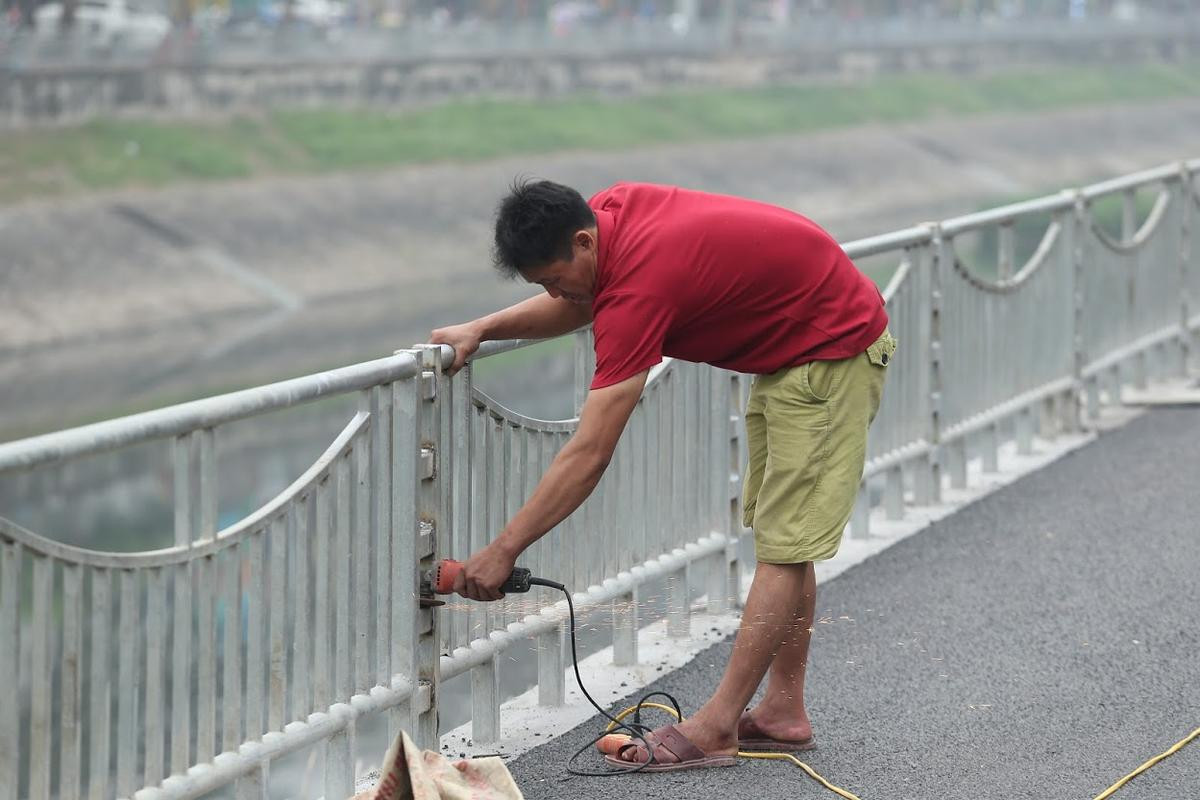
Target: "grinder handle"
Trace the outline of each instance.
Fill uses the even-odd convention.
[[[444,559],[436,566],[433,584],[434,591],[439,594],[449,594],[453,592],[453,586],[456,578],[463,568],[463,563],[450,559]],[[516,567],[505,582],[500,588],[501,593],[527,593],[531,588],[531,571],[526,568]]]
[[[505,583],[500,587],[500,591],[506,593],[525,593],[531,590],[531,571],[526,568],[516,567],[511,574]]]

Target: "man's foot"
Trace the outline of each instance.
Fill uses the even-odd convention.
[[[761,705],[743,714],[739,726],[739,737],[745,744],[748,740],[763,743],[770,741],[806,746],[812,746],[813,740],[812,726],[805,713],[801,712],[801,716],[788,715],[769,709],[764,709]]]
[[[623,768],[651,772],[660,772],[713,767],[727,767],[736,765],[736,745],[727,749],[729,753],[705,750],[681,730],[682,724],[664,726],[619,746],[615,755],[605,755],[605,761],[611,765]],[[649,750],[653,750],[653,762],[650,758]]]
[[[692,717],[675,724],[676,728],[700,749],[712,756],[734,756],[738,749],[737,735],[736,730],[719,730],[698,717]]]

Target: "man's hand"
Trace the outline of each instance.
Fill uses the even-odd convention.
[[[500,600],[505,596],[499,589],[511,574],[515,565],[516,556],[494,542],[471,556],[465,563],[462,570],[456,578],[453,588],[454,592],[469,599],[484,601]]]
[[[474,322],[450,326],[433,330],[430,335],[429,342],[433,344],[448,344],[453,348],[455,359],[447,374],[452,375],[462,368],[468,358],[475,353],[479,346],[482,338]]]

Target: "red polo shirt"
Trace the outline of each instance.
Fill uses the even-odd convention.
[[[811,361],[847,358],[865,350],[883,333],[888,321],[879,289],[854,265],[831,235],[807,218],[782,208],[744,199],[651,184],[619,183],[588,200],[597,218],[599,249],[593,306],[596,366],[592,389],[613,385],[659,363],[664,355],[746,373],[764,374]]]

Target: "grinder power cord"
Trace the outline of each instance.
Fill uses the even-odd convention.
[[[643,696],[638,703],[614,716],[600,706],[587,690],[580,676],[576,637],[576,621],[572,596],[563,584],[534,576],[529,569],[516,567],[500,589],[504,593],[526,593],[534,586],[544,586],[562,591],[568,604],[572,664],[577,683],[582,693],[589,702],[609,723],[603,731],[576,751],[567,763],[567,769],[571,774],[590,777],[622,776],[637,773],[655,763],[654,749],[643,737],[654,728],[641,722],[642,711],[649,708],[664,711],[678,720],[683,719],[679,704],[673,696],[664,692],[653,692]],[[582,754],[598,744],[604,750],[613,750],[633,740],[641,741],[649,754],[646,762],[629,768],[593,772],[576,768],[575,763]],[[434,596],[452,594],[455,580],[463,567],[462,563],[451,559],[444,559],[422,574],[420,583],[423,605],[443,605]],[[824,786],[847,800],[861,800],[856,796],[835,786],[824,779],[808,766],[790,754],[739,752],[738,757],[784,760],[791,760]],[[665,698],[671,705],[652,702],[655,697]],[[627,738],[617,740],[618,731],[624,731]],[[634,719],[629,722],[624,721],[631,715]]]
[[[679,720],[683,719],[679,704],[670,694],[663,692],[648,693],[634,706],[625,709],[614,716],[599,705],[584,686],[579,669],[576,639],[576,621],[572,596],[563,584],[532,575],[529,569],[516,567],[499,590],[504,593],[528,593],[533,586],[542,586],[562,591],[568,603],[572,664],[578,686],[588,701],[609,723],[601,733],[578,750],[569,760],[566,768],[571,774],[592,777],[605,777],[635,774],[655,763],[654,749],[644,738],[653,728],[641,722],[642,710],[652,709],[664,712]],[[592,772],[577,769],[574,765],[579,756],[596,745],[601,752],[613,754],[622,746],[635,740],[642,742],[648,753],[647,761],[632,768]],[[463,568],[463,563],[450,559],[442,559],[434,568],[423,572],[420,581],[421,607],[445,605],[435,596],[452,594],[455,580]],[[789,753],[738,751],[737,757],[757,759],[786,760],[799,767],[823,786],[846,800],[861,800],[857,796],[830,783],[807,764]],[[1200,737],[1199,727],[1166,751],[1150,759],[1097,796],[1093,800],[1107,800],[1129,781]],[[659,696],[670,702],[669,706],[650,700]],[[634,719],[630,722],[623,721],[631,715]]]

